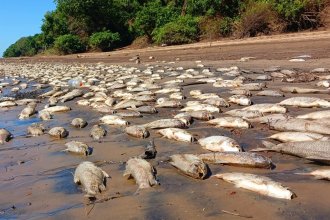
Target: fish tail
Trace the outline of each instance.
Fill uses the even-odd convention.
[[[250,150],[251,152],[266,151],[270,151],[274,150],[274,149],[276,146],[277,145],[273,143],[268,141],[262,141],[262,143],[264,147],[257,148]]]

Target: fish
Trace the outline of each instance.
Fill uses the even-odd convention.
[[[4,144],[4,143],[9,141],[9,140],[13,138],[12,134],[10,132],[4,128],[0,128],[0,144]]]
[[[290,190],[286,187],[282,186],[282,184],[278,183],[267,177],[252,174],[244,173],[235,172],[231,173],[224,173],[212,175],[217,178],[222,179],[227,182],[235,184],[236,187],[245,189],[256,192],[260,194],[275,198],[281,199],[285,199],[290,200],[296,197],[297,197],[295,193]]]
[[[279,105],[279,104],[264,103],[262,104],[256,104],[243,108],[242,110],[254,111],[258,111],[262,113],[286,113],[287,111],[288,110],[284,107]]]
[[[318,82],[317,81],[316,86],[320,87],[324,87],[329,88],[330,86],[330,81],[328,80],[323,80]]]
[[[128,117],[142,117],[141,113],[137,111],[129,110],[123,110],[114,114],[116,115],[123,118]]]
[[[165,100],[161,102],[156,105],[155,107],[162,108],[178,108],[182,107],[182,103],[180,101],[176,100]]]
[[[61,101],[63,103],[67,101],[73,100],[73,99],[78,97],[83,96],[84,93],[83,90],[79,89],[75,89],[70,92],[64,95],[59,98]]]
[[[200,154],[197,156],[205,162],[207,162],[215,164],[224,164],[228,165],[245,167],[262,168],[270,168],[274,166],[274,165],[270,158],[264,156],[259,154],[248,152],[218,152],[214,153],[208,153]]]
[[[295,93],[302,94],[329,94],[330,92],[329,90],[324,90],[308,88],[294,87],[282,87],[280,90],[283,92]]]
[[[268,141],[262,141],[262,142],[264,146],[263,148],[258,148],[250,150],[253,152],[258,151],[272,151],[291,155],[322,163],[329,164],[330,164],[330,141],[307,141],[293,142],[289,142],[278,144],[277,145],[272,143]]]
[[[229,107],[230,105],[225,99],[221,98],[212,98],[208,99],[205,99],[203,102],[203,103],[216,106],[217,107]]]
[[[326,180],[330,180],[330,169],[317,169],[313,171],[308,173],[297,173],[295,174],[302,175],[309,175],[313,176],[317,179]]]
[[[182,90],[179,88],[173,87],[175,88],[166,88],[159,90],[155,91],[156,94],[165,94],[179,92]]]
[[[209,121],[207,123],[214,125],[216,125],[216,127],[220,127],[235,128],[250,128],[252,127],[250,123],[247,121],[239,117],[223,117],[219,118],[216,118]]]
[[[169,139],[171,139],[184,142],[193,142],[195,139],[190,133],[182,129],[176,128],[164,128],[166,129],[162,129],[158,130],[158,133]]]
[[[144,159],[154,159],[156,156],[157,152],[154,142],[154,140],[151,140],[145,147],[145,152],[138,156],[141,158]]]
[[[148,130],[144,127],[139,125],[132,125],[134,126],[129,126],[125,128],[125,132],[129,135],[134,136],[132,137],[143,138],[147,138],[150,134]]]
[[[30,103],[27,105],[28,106],[24,108],[19,115],[19,118],[20,120],[28,118],[34,114],[36,113],[36,105],[38,104],[34,103]]]
[[[66,138],[69,134],[69,133],[65,128],[61,127],[54,127],[50,129],[48,133],[51,136],[55,138],[61,139],[62,138]]]
[[[204,149],[215,152],[238,152],[242,151],[242,149],[237,142],[233,139],[228,137],[222,136],[210,136],[208,137],[199,139],[198,142]]]
[[[186,126],[186,124],[182,121],[178,119],[162,119],[154,121],[144,124],[143,126],[146,128],[156,129],[163,128],[185,128]]]
[[[46,110],[42,110],[41,112],[40,110],[38,117],[43,120],[46,121],[44,120],[49,120],[53,118],[53,115],[47,111]]]
[[[269,123],[275,121],[281,120],[285,120],[293,118],[293,117],[287,114],[269,114],[271,115],[260,116],[262,117],[250,118],[244,118],[248,121],[251,122],[264,124]]]
[[[128,108],[126,109],[137,111],[141,113],[144,113],[153,114],[158,112],[157,109],[151,106],[141,106],[137,108]]]
[[[4,102],[0,102],[0,107],[3,108],[8,107],[12,107],[17,106],[17,103],[13,101],[2,101]]]
[[[316,140],[324,141],[329,140],[329,137],[325,136],[321,134],[314,133],[308,132],[279,132],[281,133],[277,133],[270,136],[268,138],[276,140],[283,142],[289,142],[308,141],[318,141]]]
[[[241,95],[250,96],[252,95],[250,91],[249,90],[241,89],[237,89],[233,90],[230,90],[229,93],[235,95]]]
[[[85,119],[79,118],[74,118],[71,123],[71,125],[77,128],[83,128],[87,126],[88,125],[87,121],[83,120]]]
[[[106,178],[107,178],[111,177],[107,173],[93,163],[88,161],[84,161],[79,164],[75,170],[74,177],[74,183],[82,185],[83,189],[86,193],[85,197],[94,198],[99,193],[106,190]]]
[[[143,159],[139,158],[130,158],[126,163],[126,169],[123,175],[124,176],[133,177],[139,189],[149,188],[153,186],[158,184],[158,182],[155,177],[156,172],[153,166],[147,161]]]
[[[255,95],[260,96],[264,96],[279,97],[284,97],[284,94],[278,91],[274,90],[264,90],[259,92]]]
[[[28,134],[32,136],[39,136],[44,134],[45,129],[43,125],[42,124],[34,123],[32,125],[28,126],[27,131]]]
[[[240,105],[247,106],[252,104],[251,99],[250,99],[247,97],[243,95],[234,95],[228,98],[228,100],[229,102],[234,103]]]
[[[201,120],[205,120],[207,121],[214,118],[214,117],[210,112],[206,111],[192,111],[188,113],[192,118]]]
[[[115,105],[114,104],[114,109],[116,110],[120,109],[135,108],[139,107],[144,105],[145,104],[141,101],[132,100],[128,99],[129,100],[124,100],[120,102]]]
[[[212,105],[206,104],[196,104],[198,105],[194,105],[188,106],[180,110],[181,111],[189,112],[192,111],[203,111],[214,112],[218,112],[219,114],[220,110],[218,107]]]
[[[280,102],[279,105],[291,106],[302,107],[306,107],[308,108],[313,107],[317,107],[326,108],[330,107],[330,102],[326,101],[326,100],[314,97],[291,97]]]
[[[56,92],[60,91],[61,87],[55,86],[53,89],[47,92],[40,95],[39,96],[40,98],[49,97],[56,93]]]
[[[71,108],[67,106],[55,106],[46,108],[45,109],[41,111],[45,111],[44,110],[49,112],[50,113],[64,112],[72,110],[71,109]]]
[[[105,136],[106,136],[107,132],[103,127],[97,124],[93,126],[90,132],[90,136],[95,140],[99,140]]]
[[[93,149],[86,144],[82,142],[76,141],[69,141],[71,142],[67,142],[65,145],[67,148],[64,150],[62,151],[69,152],[79,154],[81,154],[87,156],[92,154]]]
[[[198,157],[196,155],[190,154],[176,154],[170,156],[170,164],[179,170],[186,175],[196,179],[204,179],[208,173],[208,169],[206,164]]]
[[[106,115],[101,118],[100,119],[101,122],[109,125],[121,125],[125,126],[129,124],[127,121],[123,120],[120,116],[114,115]]]
[[[175,92],[177,93],[173,93],[169,95],[169,98],[173,99],[182,100],[186,98],[182,93],[183,92]]]
[[[301,115],[299,115],[295,118],[304,119],[321,119],[330,118],[330,110],[325,110],[323,111],[317,111]]]
[[[246,110],[239,109],[235,109],[231,110],[223,113],[236,117],[241,117],[246,119],[257,118],[264,116],[262,115],[264,114],[259,111],[255,110]]]
[[[190,126],[193,120],[193,119],[190,114],[186,113],[180,113],[176,115],[175,114],[174,118],[177,119],[181,120],[187,127]]]
[[[311,121],[304,119],[294,118],[290,118],[292,119],[274,121],[270,121],[269,125],[271,129],[279,131],[288,131],[307,132],[330,135],[330,125],[328,124],[322,123],[322,121]]]

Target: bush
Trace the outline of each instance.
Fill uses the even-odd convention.
[[[169,45],[182,44],[191,43],[197,41],[198,37],[198,21],[195,17],[189,16],[180,16],[176,21],[170,22],[159,28],[154,30],[153,35],[153,40],[158,44],[165,44]]]
[[[232,19],[228,17],[224,17],[220,22],[220,35],[224,37],[228,37],[232,34],[233,30],[233,19]]]
[[[63,35],[56,38],[54,45],[54,48],[61,54],[70,54],[82,52],[85,50],[85,46],[82,43],[79,37],[75,35],[67,34],[68,35]]]
[[[214,39],[219,38],[220,34],[220,26],[221,20],[220,18],[208,17],[203,17],[199,20],[199,24],[198,24],[200,32],[200,35],[202,39]]]
[[[268,34],[272,32],[281,31],[281,24],[278,19],[278,15],[273,9],[271,4],[266,2],[258,2],[250,1],[243,10],[245,10],[241,14],[241,18],[237,21],[235,29],[235,36],[240,38],[245,37],[253,37],[259,34]]]
[[[139,49],[148,47],[151,43],[149,38],[147,38],[149,37],[145,35],[143,36],[138,37],[132,42],[131,46],[132,48]]]
[[[116,43],[118,43],[120,41],[120,37],[119,33],[113,33],[109,31],[105,31],[101,32],[97,32],[92,34],[89,39],[89,45],[93,50],[108,51],[113,48],[115,47]]]
[[[35,55],[38,51],[39,49],[36,42],[37,35],[36,37],[30,36],[26,37],[23,37],[18,40],[13,44],[11,45],[4,51],[3,56],[6,57],[12,57],[27,56],[31,56]]]

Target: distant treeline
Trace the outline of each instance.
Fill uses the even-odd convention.
[[[322,25],[322,11],[326,4],[326,0],[55,0],[56,9],[45,14],[40,34],[21,38],[4,51],[3,57],[32,56],[39,53],[48,54],[68,54],[89,51],[108,51],[131,44],[136,47],[144,47],[150,44],[165,44],[169,45],[190,43],[202,40],[217,39],[223,37],[232,37],[239,38],[256,36],[264,34],[287,32],[316,28]]]

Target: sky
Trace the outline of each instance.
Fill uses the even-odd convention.
[[[42,19],[43,19],[46,12],[54,10],[56,7],[54,0],[1,0],[0,13],[0,57],[2,57],[3,52],[12,44],[16,42],[20,38],[24,36],[34,35],[41,32]]]

